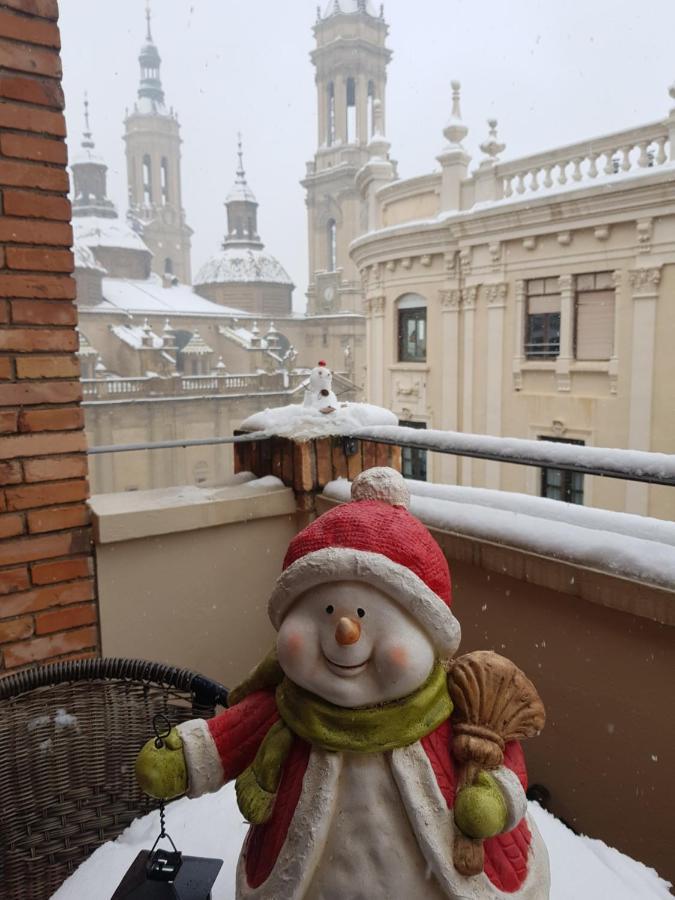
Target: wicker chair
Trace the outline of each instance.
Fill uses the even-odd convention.
[[[118,836],[134,818],[150,810],[152,804],[141,794],[134,777],[134,759],[140,747],[151,736],[153,715],[162,712],[174,723],[191,718],[213,716],[218,705],[226,706],[227,692],[222,686],[190,671],[145,661],[126,659],[96,659],[50,665],[0,679],[0,900],[47,900],[73,870],[101,844]]]

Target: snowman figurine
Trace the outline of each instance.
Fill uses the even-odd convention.
[[[550,894],[547,850],[526,808],[526,770],[519,742],[506,743],[501,767],[478,773],[472,784],[456,791],[458,766],[452,751],[453,725],[447,668],[460,643],[460,627],[451,610],[451,583],[446,559],[426,527],[408,512],[409,491],[400,473],[386,467],[364,471],[353,482],[352,500],[321,515],[292,540],[269,602],[269,615],[277,632],[276,649],[230,696],[230,708],[214,719],[186,721],[175,728],[162,749],[149,741],[139,755],[135,771],[143,789],[154,797],[199,796],[235,779],[239,808],[251,827],[238,861],[236,900],[547,900]],[[453,844],[457,835],[484,840],[484,866],[478,875],[462,875],[453,863]]]
[[[309,382],[309,387],[305,392],[303,406],[317,410],[324,414],[330,414],[338,408],[338,401],[332,389],[332,372],[327,366],[325,361],[321,360],[311,371]]]

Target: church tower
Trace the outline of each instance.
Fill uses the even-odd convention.
[[[191,265],[190,258],[192,230],[186,224],[182,201],[180,161],[180,125],[172,108],[167,110],[160,75],[161,58],[152,37],[149,6],[146,11],[147,25],[146,40],[139,55],[140,69],[140,81],[137,100],[132,111],[125,119],[125,130],[130,218],[153,254],[152,270],[159,275],[172,275],[185,284],[191,284]]]
[[[367,229],[367,210],[356,187],[356,173],[369,161],[368,144],[374,132],[375,101],[380,100],[379,113],[383,129],[386,112],[386,69],[392,53],[385,45],[388,27],[384,20],[382,7],[377,11],[371,0],[329,0],[323,13],[318,9],[314,31],[316,47],[311,56],[316,72],[318,111],[318,149],[302,183],[307,192],[309,251],[308,311],[310,315],[344,312],[362,312],[362,297],[359,276],[349,256],[349,244]]]

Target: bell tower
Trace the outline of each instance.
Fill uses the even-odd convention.
[[[310,57],[316,69],[318,146],[313,160],[307,164],[307,173],[302,183],[305,188],[308,213],[309,265],[308,311],[310,315],[344,312],[362,312],[362,295],[358,273],[349,256],[349,245],[359,235],[367,231],[367,209],[356,188],[356,173],[369,161],[368,145],[374,133],[376,100],[380,100],[379,113],[383,129],[386,109],[386,69],[392,53],[385,45],[388,29],[381,6],[378,12],[371,0],[329,0],[325,10],[318,9],[314,32],[317,46]]]
[[[152,36],[149,4],[146,9],[147,28],[146,39],[139,56],[140,80],[137,99],[132,110],[125,119],[125,133],[129,202],[129,217],[134,228],[139,231],[153,254],[152,269],[156,274],[174,276],[183,283],[191,284],[191,264],[190,259],[192,230],[186,224],[182,201],[180,137],[180,125],[173,109],[167,109],[160,74],[161,58]]]

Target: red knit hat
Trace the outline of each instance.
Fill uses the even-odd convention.
[[[388,594],[409,612],[428,633],[441,655],[448,658],[457,650],[460,638],[459,624],[450,610],[451,586],[447,562],[439,546],[424,525],[408,512],[409,491],[400,473],[388,467],[376,467],[361,473],[352,484],[352,500],[323,514],[292,539],[284,560],[283,569],[269,603],[269,612],[273,625],[278,629],[291,604],[302,593],[322,583],[349,580],[364,581]]]

